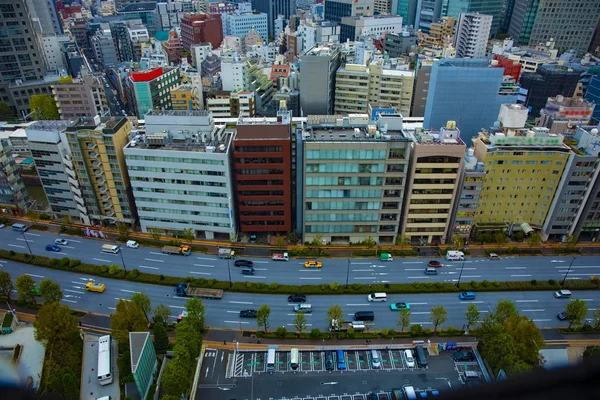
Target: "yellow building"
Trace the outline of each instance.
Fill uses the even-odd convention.
[[[198,110],[202,110],[202,102],[201,97],[199,98],[192,85],[181,85],[173,89],[172,88],[170,92],[172,107],[173,110],[187,111]],[[198,96],[202,96],[201,92]]]
[[[101,118],[97,116],[93,118],[80,118],[72,122],[66,130],[67,139],[72,155],[72,162],[77,175],[81,196],[93,225],[100,223],[113,224],[120,222],[131,224],[136,221],[136,213],[123,151],[124,146],[128,143],[131,129],[131,122],[125,117]]]
[[[437,22],[430,25],[430,34],[419,31],[417,34],[420,46],[427,47],[440,47],[446,44],[452,44],[453,42],[455,19],[454,17],[442,17],[442,19]]]
[[[552,203],[568,160],[570,150],[563,142],[563,136],[549,133],[547,128],[520,128],[503,130],[499,128],[490,132],[480,132],[478,138],[473,139],[475,155],[479,161],[484,163],[486,174],[475,218],[476,225],[480,226],[500,224],[505,225],[515,224],[523,230],[528,232],[532,228],[541,229],[552,207]]]

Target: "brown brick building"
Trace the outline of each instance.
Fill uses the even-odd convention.
[[[221,15],[217,14],[195,13],[185,13],[180,23],[181,33],[181,40],[184,50],[191,51],[191,45],[198,44],[206,42],[210,42],[213,48],[214,49],[219,47],[223,40],[223,36]]]
[[[239,224],[241,232],[274,233],[284,233],[292,230],[292,145],[290,117],[278,117],[278,122],[266,122],[262,119],[242,118],[238,121],[236,135],[234,139],[234,156]]]

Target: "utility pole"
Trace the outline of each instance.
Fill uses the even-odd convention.
[[[564,277],[561,283],[561,286],[564,285],[565,282],[573,264],[576,259],[577,258],[573,256],[572,260]]]
[[[457,288],[461,287],[460,286],[460,280],[462,276],[463,271],[465,262],[467,260],[463,260],[460,273],[459,276],[457,284]]]
[[[227,263],[229,279],[229,286],[231,289],[232,285],[232,281],[230,269],[230,261],[228,258]]]
[[[23,232],[21,232],[22,235],[27,247],[32,258],[33,261],[34,256],[31,249],[27,239],[26,240],[25,233]]]
[[[126,272],[127,272],[126,266],[124,260],[122,252],[122,248],[119,252],[122,262],[123,267]]]
[[[347,262],[347,269],[346,284],[346,288],[348,288],[349,282],[349,271],[350,263],[350,259],[348,259]]]

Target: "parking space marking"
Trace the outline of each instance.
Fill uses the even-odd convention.
[[[304,351],[305,352],[299,352],[300,354],[300,366],[299,371],[306,372],[312,371],[312,367],[311,360],[312,359],[311,354],[313,353]]]
[[[276,371],[279,372],[287,372],[289,363],[288,356],[289,352],[276,352]]]

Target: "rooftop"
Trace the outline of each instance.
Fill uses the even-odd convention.
[[[158,132],[151,134],[136,135],[124,148],[127,149],[162,150],[211,153],[227,153],[234,130],[226,129],[225,125],[219,125],[213,127],[212,131],[195,133],[185,130],[179,131],[173,134],[169,132]]]
[[[55,120],[45,120],[41,121],[35,121],[26,128],[30,130],[47,131],[61,131],[66,129],[70,125],[70,121],[59,120],[53,121]]]
[[[325,45],[320,45],[312,48],[307,52],[306,51],[305,55],[310,56],[331,56],[337,49],[337,47]]]
[[[312,115],[307,118],[307,124],[305,129],[302,134],[305,141],[354,141],[358,142],[371,141],[411,141],[400,127],[402,119],[401,115],[388,115],[386,122],[390,122],[393,126],[389,128],[388,123],[378,125],[376,121],[371,120],[367,114],[351,114],[347,116],[320,116]]]
[[[211,115],[211,111],[199,110],[184,111],[180,110],[158,110],[160,111],[151,110],[144,115],[149,116],[183,116],[181,117],[188,116],[197,116],[206,117]]]
[[[92,118],[86,117],[81,117],[73,121],[70,121],[66,130],[68,132],[76,132],[82,130],[91,130],[98,131],[102,130],[102,133],[108,134],[112,134],[128,121],[126,117],[102,117],[97,116]]]

